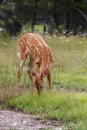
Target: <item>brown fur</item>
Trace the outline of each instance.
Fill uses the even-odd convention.
[[[18,56],[20,60],[20,65],[17,76],[18,76],[18,81],[20,81],[20,79],[22,71],[23,66],[25,61],[28,55],[30,59],[28,67],[28,74],[32,84],[32,86],[36,88],[38,92],[39,93],[40,93],[40,89],[41,89],[41,91],[44,86],[44,79],[47,75],[47,78],[49,82],[49,88],[51,88],[51,76],[50,69],[51,65],[53,62],[53,57],[51,49],[41,37],[37,34],[32,33],[28,33],[24,35],[19,39],[18,48]],[[35,82],[33,79],[34,76]]]

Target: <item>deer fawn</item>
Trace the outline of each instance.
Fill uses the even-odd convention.
[[[49,83],[49,90],[51,87],[51,76],[50,69],[51,65],[53,62],[53,57],[51,49],[46,43],[38,34],[32,33],[28,33],[24,35],[19,39],[18,48],[18,56],[20,60],[20,64],[17,76],[18,77],[18,81],[19,83],[22,71],[23,66],[25,61],[28,56],[29,56],[29,60],[28,71],[27,71],[31,82],[33,87],[37,89],[39,95],[41,93],[39,92],[43,89],[45,81],[44,80],[45,76],[46,78],[46,75]]]

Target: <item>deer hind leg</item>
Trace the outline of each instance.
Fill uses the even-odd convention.
[[[49,90],[52,88],[51,83],[51,73],[49,69],[47,76],[49,86]]]
[[[41,90],[42,91],[42,87],[38,85],[38,82],[37,82],[38,81],[38,75],[36,75],[36,78],[35,78],[35,86],[38,93],[40,95]],[[34,68],[35,68],[35,72],[36,72],[36,74],[39,74],[40,76],[42,75],[40,75],[40,67],[41,67],[40,63],[35,63],[35,67]],[[40,77],[39,78],[40,78]],[[40,80],[41,80],[41,79]]]

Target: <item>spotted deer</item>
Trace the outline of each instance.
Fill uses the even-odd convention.
[[[20,60],[20,64],[17,76],[18,77],[18,81],[19,83],[22,71],[23,66],[27,57],[29,57],[29,61],[28,70],[27,70],[30,80],[32,84],[33,88],[36,88],[38,92],[39,95],[40,93],[40,92],[43,88],[45,84],[45,77],[47,77],[49,85],[49,89],[51,89],[51,74],[50,69],[51,65],[53,62],[53,57],[51,49],[46,43],[38,34],[32,33],[26,33],[26,34],[22,36],[19,40],[18,47],[18,56]]]

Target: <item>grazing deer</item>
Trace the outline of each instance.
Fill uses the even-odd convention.
[[[19,39],[18,48],[18,56],[20,60],[20,65],[17,76],[18,76],[18,81],[19,83],[22,71],[23,66],[25,61],[28,56],[29,56],[30,61],[29,59],[28,71],[27,71],[31,82],[33,87],[37,89],[39,95],[41,93],[39,92],[43,89],[44,85],[45,81],[44,83],[44,79],[47,75],[47,78],[49,82],[49,90],[51,87],[51,76],[50,69],[51,65],[53,62],[53,58],[51,49],[46,43],[38,34],[32,33],[28,33],[24,35]]]

